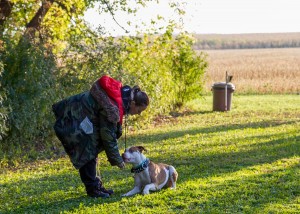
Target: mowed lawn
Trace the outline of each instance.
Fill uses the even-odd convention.
[[[129,164],[124,171],[110,166],[104,154],[100,154],[100,165],[101,175],[107,188],[112,188],[116,193],[109,199],[93,199],[86,196],[85,191],[77,172],[70,163],[67,157],[56,160],[41,161],[20,166],[16,169],[1,169],[0,180],[0,213],[299,213],[300,205],[300,95],[234,95],[232,101],[232,109],[228,112],[212,112],[212,95],[189,103],[189,109],[157,121],[156,125],[145,130],[131,130],[127,139],[127,146],[136,145],[142,145],[148,149],[145,155],[153,161],[171,164],[177,169],[179,176],[176,190],[165,189],[145,196],[141,195],[125,198],[120,197],[134,186]],[[119,142],[120,151],[124,151],[124,137]]]

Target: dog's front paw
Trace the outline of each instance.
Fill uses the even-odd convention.
[[[143,190],[143,195],[146,195],[150,193],[149,190]]]
[[[131,192],[128,192],[120,196],[125,197],[129,197],[134,195],[136,195]]]

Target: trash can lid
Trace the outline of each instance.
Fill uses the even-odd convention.
[[[217,82],[213,84],[212,87],[212,88],[217,89],[225,89],[226,85],[226,82]],[[235,88],[234,84],[230,83],[227,83],[227,89],[235,90]]]

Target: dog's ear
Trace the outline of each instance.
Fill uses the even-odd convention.
[[[141,154],[143,151],[148,151],[142,146],[137,146],[138,149]]]

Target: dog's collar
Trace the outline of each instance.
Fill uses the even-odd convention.
[[[150,162],[150,161],[148,158],[144,160],[141,164],[136,167],[133,167],[131,170],[132,173],[139,173],[145,170],[148,166]]]

